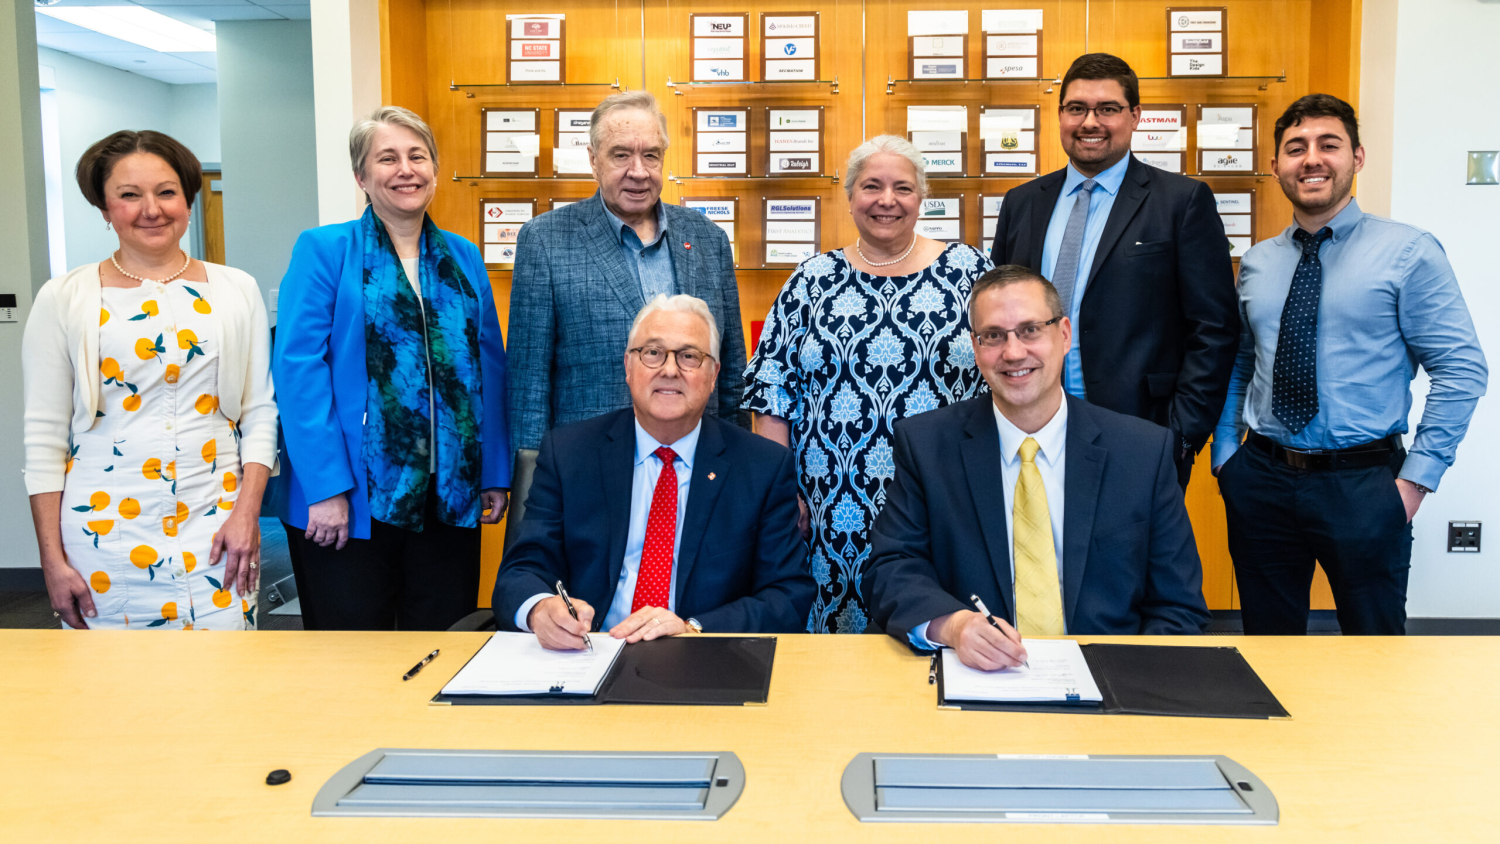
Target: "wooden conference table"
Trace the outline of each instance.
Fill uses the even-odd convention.
[[[1500,638],[1254,638],[1152,639],[1152,643],[1236,645],[1294,717],[1288,721],[938,711],[927,665],[887,636],[781,636],[768,707],[445,707],[427,702],[484,640],[486,634],[262,632],[229,636],[0,630],[0,840],[7,842],[445,842],[710,842],[978,840],[1123,842],[1146,841],[1496,841],[1500,745]],[[1249,768],[1273,789],[1282,819],[1277,827],[859,824],[840,798],[840,774],[860,751],[1081,754],[1224,754]],[[717,822],[312,818],[309,810],[318,788],[343,765],[376,748],[735,751],[745,766],[748,782],[739,802]],[[443,654],[409,683],[399,677],[435,646]],[[291,783],[271,788],[263,778],[277,767],[291,770]],[[1141,641],[1133,638],[1084,638],[1088,641]]]

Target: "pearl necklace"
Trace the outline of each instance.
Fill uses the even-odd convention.
[[[869,265],[873,267],[885,267],[900,263],[908,257],[913,250],[917,242],[918,236],[914,233],[913,239],[911,244],[903,254],[894,260],[885,262],[874,262],[867,258],[860,247],[861,240],[857,237],[856,244],[856,250],[860,257]]]
[[[129,273],[122,268],[115,255],[111,254],[111,262],[116,270],[122,275],[126,277],[142,283],[152,282],[153,280]],[[191,261],[191,257],[183,253],[185,258],[184,264],[177,272],[166,278],[162,279],[155,283],[165,284],[174,280],[186,272],[190,265]]]

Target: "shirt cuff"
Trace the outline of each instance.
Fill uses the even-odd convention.
[[[942,646],[928,640],[925,635],[928,629],[930,622],[924,622],[909,631],[908,638],[912,646],[918,649],[932,651],[941,650]]]
[[[539,593],[526,600],[518,609],[514,621],[515,626],[521,631],[528,633],[533,632],[526,623],[532,608],[538,603],[546,598],[551,597],[551,593]]]
[[[1436,491],[1447,466],[1439,460],[1422,453],[1408,453],[1398,474],[1398,478],[1407,480],[1431,490]]]
[[[1224,464],[1241,446],[1236,430],[1232,428],[1226,429],[1220,428],[1215,433],[1211,450],[1211,466],[1216,469]]]

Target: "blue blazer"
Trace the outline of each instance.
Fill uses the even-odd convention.
[[[362,463],[362,438],[366,407],[367,381],[363,284],[363,252],[359,220],[309,229],[299,236],[280,289],[277,334],[271,368],[284,410],[281,421],[285,444],[276,515],[292,526],[306,528],[308,505],[347,492],[351,508],[351,537],[370,538],[367,474]],[[510,487],[506,409],[506,356],[491,285],[478,249],[464,237],[443,231],[451,252],[481,300],[480,375],[482,382],[481,489]]]
[[[788,448],[707,415],[702,424],[678,552],[674,605],[677,616],[699,620],[707,632],[767,633],[804,631],[816,587],[807,564],[808,550],[796,527],[799,513],[793,454]],[[595,626],[601,624],[620,581],[629,522],[636,440],[633,410],[625,409],[559,428],[544,435],[518,537],[505,555],[491,602],[500,630],[516,630],[514,615],[526,600],[539,593],[551,593],[560,579],[572,595],[595,607]]]
[[[1201,566],[1173,460],[1176,443],[1168,429],[1067,397],[1063,582],[1064,621],[1069,635],[1199,634],[1210,619],[1201,591]],[[978,593],[992,612],[1015,623],[1014,601],[998,432],[988,395],[903,420],[895,427],[895,475],[886,504],[872,529],[872,549],[863,576],[872,618],[904,644],[914,627],[955,611],[974,609],[967,596]]]
[[[548,429],[632,406],[623,366],[630,326],[645,302],[642,289],[626,262],[616,230],[612,232],[600,194],[539,216],[524,224],[519,234],[511,290],[509,329],[511,376],[509,406],[513,448],[535,449]],[[696,210],[662,202],[677,292],[705,300],[721,334],[719,378],[705,413],[748,428],[748,416],[740,413],[746,356],[732,246],[723,230]]]

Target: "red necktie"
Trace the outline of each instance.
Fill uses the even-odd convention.
[[[631,609],[632,613],[648,606],[668,609],[674,552],[677,511],[678,488],[674,462],[676,455],[669,447],[661,446],[654,453],[663,463],[656,485],[649,513],[643,550],[637,576]]]

